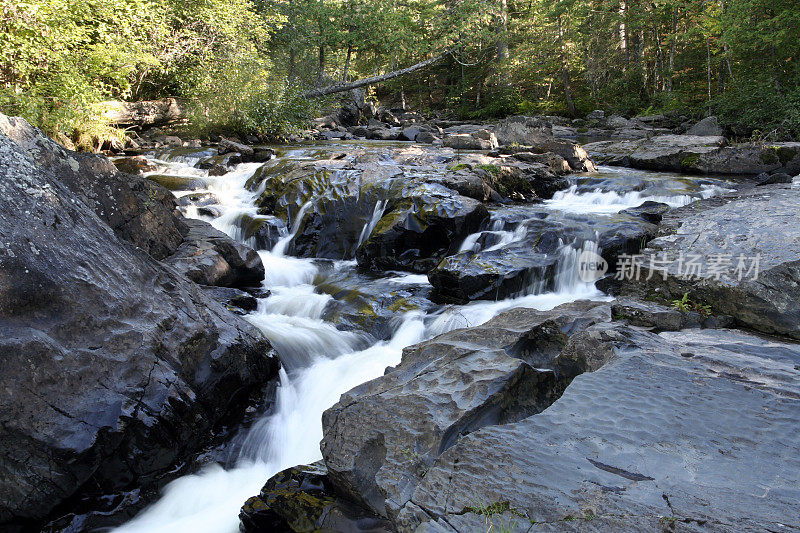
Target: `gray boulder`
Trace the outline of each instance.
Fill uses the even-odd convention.
[[[223,138],[221,139],[218,145],[218,153],[221,155],[229,153],[238,153],[244,156],[252,156],[254,153],[254,149],[250,146],[229,139]]]
[[[145,178],[119,172],[108,159],[69,151],[59,145],[28,124],[25,120],[0,114],[0,132],[14,141],[37,161],[38,166],[56,175],[63,184],[98,216],[113,229],[120,238],[131,242],[155,258],[160,259],[172,254],[183,241],[183,236],[188,230],[181,218],[175,216],[176,200],[168,190]]]
[[[687,293],[692,301],[708,306],[716,314],[732,316],[737,324],[760,331],[800,339],[800,227],[786,222],[795,217],[800,205],[798,194],[787,185],[767,185],[720,198],[703,201],[695,209],[689,206],[669,212],[665,217],[659,231],[663,235],[650,242],[644,253],[668,260],[665,268],[654,270],[651,277],[646,260],[642,276],[628,285],[626,292],[644,296],[651,294],[667,301],[679,299]],[[686,260],[689,256],[696,257],[701,270],[692,269],[689,273]],[[684,265],[677,260],[684,256]]]
[[[777,173],[769,174],[763,173],[757,176],[757,181],[756,185],[761,186],[775,184],[791,184],[793,181],[793,177],[788,174],[780,172],[775,172]]]
[[[710,116],[703,119],[687,130],[686,135],[705,136],[723,136],[723,131],[716,116]]]
[[[3,363],[0,390],[0,530],[13,529],[15,524],[30,527],[75,495],[96,499],[120,490],[152,485],[209,443],[212,430],[218,423],[235,421],[266,382],[276,376],[278,363],[262,333],[206,296],[201,289],[132,244],[145,234],[133,233],[129,243],[96,212],[97,206],[112,205],[116,192],[111,184],[84,192],[97,195],[87,205],[54,170],[72,168],[63,179],[98,183],[113,165],[102,157],[50,151],[43,157],[43,143],[19,143],[0,132],[0,272],[0,359]],[[44,138],[21,120],[2,117],[3,122],[34,133],[41,142]],[[96,176],[84,176],[94,168],[101,169]]]
[[[233,240],[226,234],[214,228],[205,221],[186,219],[189,230],[182,243],[173,255],[163,260],[196,283],[203,285],[230,287],[252,287],[260,285],[265,276],[265,270],[260,257],[254,250]]]
[[[427,131],[421,131],[414,140],[419,143],[428,144],[432,144],[440,139],[435,135],[431,132]]]
[[[536,117],[514,116],[500,121],[494,128],[494,132],[497,137],[498,141],[501,145],[513,145],[534,146],[550,140],[553,136],[552,124],[546,120]]]
[[[617,115],[612,115],[606,119],[606,127],[614,129],[621,129],[628,128],[632,126],[632,122],[625,118],[621,116]]]
[[[381,377],[357,387],[344,395],[336,405],[324,413],[322,451],[329,477],[336,491],[364,505],[373,512],[394,520],[440,455],[471,433],[487,425],[510,423],[542,411],[555,401],[573,375],[574,359],[561,371],[559,354],[571,335],[597,322],[609,320],[608,306],[594,302],[575,302],[547,312],[525,309],[516,309],[503,314],[481,326],[454,331],[406,349],[401,363]]]
[[[473,133],[451,134],[443,138],[443,146],[453,148],[459,150],[491,150],[497,148],[498,145],[497,140],[493,133],[486,130],[479,130]]]

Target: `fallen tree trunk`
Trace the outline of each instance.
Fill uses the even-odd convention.
[[[114,125],[125,126],[144,127],[179,123],[187,119],[185,104],[178,98],[163,98],[158,100],[133,102],[111,101],[103,102],[102,116]]]
[[[315,98],[337,93],[347,91],[365,86],[383,82],[415,71],[435,63],[454,50],[454,48],[449,48],[440,54],[408,67],[404,69],[393,71],[382,75],[365,78],[348,83],[340,83],[310,90],[304,93],[304,97],[309,98]]]

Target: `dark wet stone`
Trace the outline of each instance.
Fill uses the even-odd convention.
[[[163,261],[172,266],[196,283],[203,285],[231,287],[258,286],[264,278],[265,272],[260,256],[253,249],[235,241],[206,222],[187,218],[186,223],[190,228],[184,240],[173,255]]]
[[[18,119],[12,121],[0,115],[3,132],[31,134],[18,143],[0,133],[0,192],[4,200],[0,208],[0,348],[3,369],[0,379],[0,529],[12,529],[10,522],[32,529],[57,507],[80,495],[93,500],[135,484],[146,487],[174,470],[207,443],[216,424],[239,420],[250,398],[277,374],[278,364],[265,337],[255,328],[215,303],[198,287],[126,240],[95,213],[95,205],[112,205],[120,192],[113,185],[116,172],[108,159],[48,148],[50,141]],[[110,176],[106,186],[93,189],[95,200],[88,204],[61,180],[94,184]]]
[[[445,301],[464,303],[473,300],[501,300],[519,294],[532,288],[538,280],[542,282],[542,287],[546,288],[549,280],[551,289],[558,258],[557,254],[538,252],[536,247],[523,243],[516,244],[495,250],[479,252],[466,251],[444,258],[428,275],[430,282],[436,289],[436,297]]]
[[[474,199],[461,196],[441,186],[425,184],[406,191],[402,200],[380,220],[368,239],[355,251],[359,265],[370,269],[385,270],[404,270],[423,273],[431,269],[469,234],[475,232],[489,215],[486,207]]]
[[[653,224],[657,224],[662,220],[663,216],[670,208],[667,204],[651,201],[647,201],[634,208],[630,208],[620,211],[620,214],[627,215],[642,219]]]
[[[324,465],[319,462],[306,466],[297,466],[282,471],[271,478],[261,490],[258,496],[252,497],[246,501],[240,512],[240,530],[244,533],[261,533],[267,531],[286,531],[301,532],[324,531],[339,531],[381,533],[391,531],[390,525],[386,520],[364,510],[351,503],[341,499],[332,489]]]
[[[156,170],[156,167],[148,163],[144,157],[138,156],[131,157],[118,158],[113,161],[114,165],[122,172],[135,175]]]
[[[245,312],[255,311],[257,308],[257,299],[253,296],[239,289],[227,287],[203,286],[205,293],[215,300],[234,312],[241,314]]]
[[[770,174],[762,173],[757,176],[757,186],[761,186],[773,184],[791,184],[793,181],[793,177],[788,174],[781,172],[775,172],[777,173]]]

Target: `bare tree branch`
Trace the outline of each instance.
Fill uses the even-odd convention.
[[[348,83],[340,83],[310,90],[304,93],[304,97],[309,98],[315,98],[346,91],[353,89],[386,81],[401,76],[405,75],[435,63],[454,50],[455,46],[444,51],[438,55],[403,69],[390,72],[381,75],[365,78]]]

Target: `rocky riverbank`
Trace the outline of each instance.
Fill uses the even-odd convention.
[[[797,186],[778,175],[729,179],[598,167],[561,120],[550,117],[513,117],[495,124],[441,124],[383,113],[370,125],[338,126],[334,116],[317,133],[400,130],[406,141],[347,140],[345,134],[317,144],[267,147],[227,139],[214,146],[163,146],[113,160],[66,151],[20,120],[0,117],[3,183],[2,231],[3,355],[9,367],[0,398],[3,449],[0,524],[29,529],[51,520],[48,530],[116,525],[149,500],[148,492],[180,472],[196,470],[193,458],[223,432],[227,453],[239,453],[228,486],[203,471],[182,485],[213,492],[204,508],[228,497],[212,491],[252,490],[237,500],[243,530],[477,531],[708,529],[730,531],[799,527],[793,505],[798,493],[800,404],[800,252],[795,228]],[[717,158],[726,143],[706,124],[685,135],[656,120],[595,117],[602,130],[630,128],[652,132],[635,140],[641,150],[667,136],[701,145]],[[127,531],[203,527],[206,510],[185,507],[173,489],[167,502],[142,515]],[[778,157],[782,170],[793,171],[794,157]],[[320,452],[314,432],[323,409]],[[224,513],[205,524],[237,522]],[[587,261],[600,273],[585,279]],[[238,430],[246,410],[253,418]]]
[[[106,158],[66,151],[20,119],[0,116],[0,171],[2,175],[0,311],[2,318],[0,345],[4,370],[0,379],[0,450],[0,523],[5,530],[34,529],[45,519],[76,510],[79,498],[104,496],[134,488],[138,491],[173,475],[176,469],[209,443],[212,435],[238,419],[278,371],[278,361],[262,333],[215,301],[197,281],[235,286],[257,285],[265,274],[257,255],[204,223],[188,222],[175,213],[175,199],[167,190],[149,180],[120,173]],[[216,276],[194,276],[209,267]]]
[[[644,254],[681,253],[702,256],[760,257],[760,275],[741,280],[734,274],[735,260],[724,276],[706,270],[689,280],[675,270],[678,263],[616,284],[616,291],[627,294],[609,302],[574,302],[545,312],[515,308],[480,326],[453,331],[404,350],[402,362],[379,378],[347,393],[323,416],[323,463],[314,466],[315,485],[301,483],[310,473],[302,470],[287,471],[279,488],[269,482],[260,496],[242,508],[242,522],[248,532],[266,523],[305,532],[304,522],[327,528],[353,504],[385,531],[535,531],[676,530],[751,531],[798,527],[794,503],[800,483],[797,460],[800,395],[800,347],[793,342],[800,333],[798,240],[785,217],[794,217],[797,189],[784,184],[743,190],[668,212]],[[295,502],[308,499],[317,504],[301,509]],[[670,305],[685,295],[686,306]],[[778,335],[765,338],[752,330]]]

